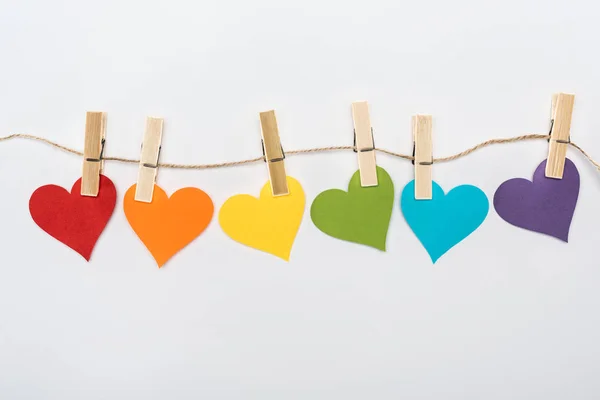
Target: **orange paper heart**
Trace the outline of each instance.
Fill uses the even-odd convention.
[[[155,184],[152,203],[134,201],[136,185],[132,185],[124,196],[124,211],[127,219],[132,228],[153,256],[159,267],[163,266],[171,257],[186,246],[204,231],[212,219],[214,208],[212,201],[208,195],[200,189],[189,187],[178,190],[169,198],[163,189]]]

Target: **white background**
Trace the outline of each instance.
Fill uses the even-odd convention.
[[[207,231],[160,270],[127,223],[122,210],[122,196],[137,177],[137,166],[107,162],[105,172],[117,185],[119,200],[111,221],[96,246],[90,263],[40,230],[29,217],[28,198],[37,187],[51,182],[69,188],[80,175],[82,160],[39,143],[22,140],[0,143],[0,244],[0,399],[348,399],[598,399],[600,391],[597,375],[600,358],[600,266],[597,260],[600,193],[598,172],[575,150],[568,150],[581,175],[581,190],[568,244],[514,227],[502,221],[492,208],[485,223],[434,265],[401,216],[396,197],[386,253],[330,238],[315,228],[306,212],[289,263],[235,243],[222,232],[215,217]],[[377,147],[411,153],[410,115],[427,112],[434,116],[434,155],[448,156],[490,138],[548,132],[551,93],[562,91],[577,94],[571,139],[600,158],[600,78],[598,6],[594,1],[357,1],[325,0],[296,2],[256,0],[220,1],[16,1],[2,0],[0,12],[0,135],[30,132],[82,150],[86,110],[108,112],[106,155],[138,158],[146,115],[165,117],[162,162],[192,163],[229,161],[260,156],[259,111],[276,109],[283,145],[287,150],[352,143],[351,101],[369,100]],[[529,177],[548,152],[546,141],[493,146],[455,162],[434,165],[434,179],[446,190],[465,182],[479,186],[492,200],[495,189],[507,178]],[[158,182],[168,193],[193,185],[209,193],[218,209],[229,196],[242,192],[257,195],[268,176],[264,165],[260,163],[245,167],[201,171],[159,170]],[[287,157],[287,172],[304,184],[308,209],[316,194],[333,187],[344,188],[358,164],[354,152]],[[392,175],[397,195],[413,176],[411,163],[380,154],[377,162]]]

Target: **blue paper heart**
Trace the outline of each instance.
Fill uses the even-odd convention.
[[[478,228],[488,215],[489,203],[484,191],[472,185],[465,185],[457,186],[445,195],[443,189],[434,181],[431,200],[415,200],[414,179],[404,187],[400,201],[400,207],[405,218],[410,227],[427,251],[434,263],[444,254]]]

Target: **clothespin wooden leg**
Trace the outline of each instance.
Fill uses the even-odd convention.
[[[83,196],[97,197],[99,189],[100,174],[103,168],[103,154],[105,138],[105,129],[106,113],[100,112],[87,112],[86,117],[85,139],[84,146],[84,158],[82,176],[81,189],[80,194]]]
[[[136,190],[134,199],[141,202],[152,203],[154,187],[158,168],[158,162],[160,153],[163,127],[163,118],[158,118],[148,117],[146,121],[146,129],[143,140]]]
[[[274,110],[263,112],[260,113],[261,130],[262,134],[263,150],[270,178],[270,182],[273,196],[289,195],[289,191],[287,183],[287,179],[284,162],[285,156],[280,140],[277,123]]]
[[[358,159],[361,187],[369,187],[378,185],[377,168],[373,135],[368,106],[368,102],[354,102],[352,105],[352,110],[354,126],[355,146],[355,150],[358,155]]]
[[[549,150],[545,172],[545,176],[549,178],[562,179],[563,175],[567,148],[570,141],[570,129],[574,104],[574,95],[562,93],[553,96],[552,126],[550,136]]]
[[[428,200],[432,199],[432,166],[433,162],[432,151],[432,117],[429,115],[417,115],[412,117],[412,126],[415,150],[414,153],[415,181],[415,200]]]

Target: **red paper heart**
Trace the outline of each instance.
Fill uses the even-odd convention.
[[[81,196],[80,192],[81,184],[81,178],[74,183],[70,193],[62,187],[55,185],[46,185],[34,190],[29,202],[30,213],[35,223],[47,233],[56,239],[70,247],[89,261],[93,248],[111,216],[116,203],[116,189],[112,181],[101,174],[98,197]]]

